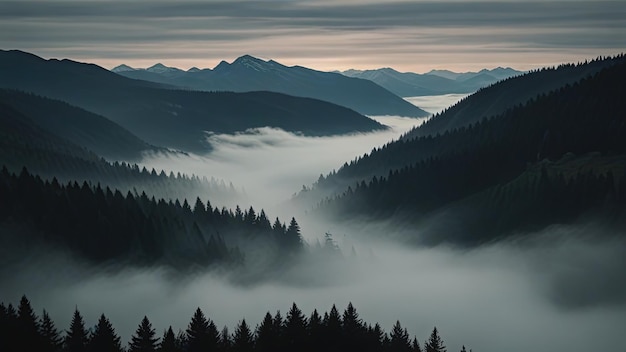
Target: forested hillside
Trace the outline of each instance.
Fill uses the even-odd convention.
[[[55,179],[45,181],[23,169],[19,175],[11,173],[4,167],[0,174],[0,225],[2,229],[3,255],[5,259],[19,257],[20,249],[31,252],[39,246],[65,249],[95,264],[108,263],[138,265],[162,264],[176,266],[196,265],[204,268],[212,264],[243,264],[245,250],[263,248],[265,256],[285,259],[302,247],[299,226],[293,217],[288,227],[276,217],[273,227],[263,209],[257,214],[252,207],[243,213],[238,206],[234,211],[224,208],[213,207],[198,198],[192,208],[187,201],[167,201],[142,194],[137,196],[129,192],[125,195],[104,185],[72,182],[61,184]]]
[[[64,102],[14,90],[0,89],[0,104],[10,107],[21,114],[21,116],[13,114],[14,118],[26,118],[42,129],[82,147],[110,160],[137,160],[141,158],[143,152],[160,150],[155,147],[146,143],[125,129],[105,117],[94,114]]]
[[[482,89],[433,117],[426,123],[408,132],[404,138],[409,139],[416,137],[441,134],[448,130],[467,126],[483,119],[500,115],[508,109],[518,105],[523,104],[541,94],[546,94],[553,90],[557,90],[566,85],[579,81],[615,64],[623,63],[626,59],[623,54],[612,57],[602,57],[589,61],[567,64],[535,70],[522,75],[509,78]]]
[[[386,174],[358,182],[340,195],[323,201],[318,211],[334,218],[344,220],[352,218],[383,219],[393,216],[403,224],[426,224],[428,217],[446,209],[452,215],[451,222],[457,222],[454,229],[448,229],[443,225],[439,227],[440,233],[425,236],[432,241],[458,240],[469,243],[481,242],[518,231],[534,230],[555,223],[570,223],[588,214],[602,219],[607,227],[625,224],[626,208],[624,162],[626,154],[626,103],[621,95],[626,88],[626,62],[621,60],[593,75],[545,94],[541,94],[524,104],[515,106],[496,116],[438,135],[399,140],[376,150],[342,169],[337,174],[318,180],[321,187],[339,177],[356,178],[371,174]],[[463,216],[466,208],[473,216]]]
[[[99,183],[124,192],[130,191],[134,194],[146,193],[157,198],[163,198],[167,200],[184,199],[193,200],[198,196],[209,197],[218,204],[232,204],[246,199],[244,194],[231,184],[225,184],[223,180],[209,179],[181,174],[166,173],[162,171],[148,170],[125,162],[107,161],[85,148],[42,128],[30,118],[17,111],[13,107],[0,103],[0,159],[9,171],[19,173],[24,166],[32,173],[49,180],[55,178],[63,183],[74,181],[82,182],[87,181],[93,184]],[[56,102],[51,102],[51,104],[63,104]],[[67,128],[72,129],[71,124]]]

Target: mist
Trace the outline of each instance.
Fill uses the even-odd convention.
[[[73,308],[78,307],[89,326],[93,326],[102,312],[106,314],[124,341],[128,341],[143,316],[147,314],[159,334],[171,324],[175,331],[185,329],[196,307],[200,307],[219,327],[228,326],[231,332],[243,317],[253,326],[260,323],[265,313],[280,310],[283,316],[294,301],[307,316],[315,309],[328,312],[334,303],[341,312],[352,301],[361,318],[370,323],[378,322],[388,332],[397,319],[422,343],[434,326],[438,328],[450,352],[459,350],[462,344],[476,351],[564,351],[614,350],[623,344],[622,332],[626,319],[626,284],[621,280],[626,242],[619,240],[593,243],[583,237],[578,228],[557,227],[528,237],[522,242],[505,242],[468,250],[460,250],[444,247],[425,249],[409,249],[389,244],[366,244],[356,249],[356,256],[346,252],[343,257],[316,263],[302,262],[287,271],[282,279],[249,286],[237,285],[226,277],[208,273],[181,278],[162,268],[151,270],[132,269],[117,273],[94,272],[64,256],[51,260],[52,253],[30,260],[19,277],[4,277],[3,300],[17,302],[25,291],[38,313],[45,307],[60,328],[68,328]],[[588,297],[575,304],[566,300],[577,295]],[[610,295],[602,297],[591,293],[605,290]],[[40,260],[47,263],[42,273]]]
[[[260,323],[266,312],[285,314],[294,301],[307,317],[315,308],[322,314],[336,304],[341,313],[351,301],[364,321],[373,324],[377,321],[388,333],[396,320],[422,343],[436,325],[450,352],[461,350],[461,344],[478,352],[519,351],[612,351],[624,346],[623,329],[626,324],[626,283],[624,279],[626,241],[606,234],[597,226],[555,226],[536,233],[519,235],[515,240],[503,241],[469,249],[444,246],[421,248],[405,246],[376,235],[384,233],[385,223],[360,223],[359,227],[339,226],[305,216],[298,219],[310,253],[326,231],[332,233],[342,253],[329,256],[304,256],[275,275],[252,282],[238,279],[248,270],[227,272],[211,271],[183,275],[165,267],[116,269],[90,266],[66,253],[45,248],[10,265],[20,269],[17,274],[6,266],[0,269],[1,301],[16,304],[25,293],[38,313],[45,308],[60,329],[67,329],[74,309],[79,309],[89,328],[104,312],[126,344],[144,315],[148,316],[159,336],[170,324],[175,331],[186,328],[197,306],[220,328],[226,326],[232,331],[243,317],[253,327]],[[390,116],[372,117],[391,128],[385,131],[330,137],[307,137],[271,128],[259,128],[236,134],[208,134],[213,150],[203,155],[148,154],[139,165],[149,168],[223,179],[244,189],[251,205],[258,209],[264,208],[270,218],[277,216],[286,222],[299,211],[282,206],[293,194],[344,163],[394,139],[424,121]],[[451,94],[446,96],[406,98],[433,113],[439,111],[466,95]],[[212,205],[233,207],[234,203]]]
[[[181,172],[231,181],[237,189],[242,189],[252,206],[262,208],[276,216],[291,218],[292,215],[281,210],[279,205],[305,186],[309,186],[317,180],[320,174],[326,175],[334,169],[338,169],[346,162],[394,139],[425,120],[392,116],[371,117],[391,128],[378,132],[326,137],[307,137],[269,127],[252,129],[236,134],[210,134],[207,138],[213,148],[211,152],[203,155],[193,154],[147,154],[140,164],[150,169]],[[233,204],[213,204],[232,208]]]

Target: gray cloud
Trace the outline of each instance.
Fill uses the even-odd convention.
[[[26,49],[45,56],[87,58],[109,66],[124,59],[129,63],[137,59],[207,61],[206,67],[245,53],[251,53],[297,64],[329,69],[342,68],[350,64],[373,67],[395,65],[407,70],[427,63],[478,64],[508,58],[508,63],[528,66],[552,61],[561,53],[561,61],[618,52],[623,49],[626,35],[626,7],[622,1],[565,2],[459,1],[366,2],[360,1],[197,1],[164,2],[96,1],[0,1],[0,47]],[[432,60],[430,53],[439,55],[456,54],[458,59]],[[522,55],[494,55],[523,50]]]

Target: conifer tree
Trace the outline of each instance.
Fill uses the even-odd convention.
[[[393,327],[390,336],[390,347],[392,351],[403,352],[411,352],[411,344],[407,330],[403,328],[398,320]]]
[[[418,341],[416,337],[414,337],[412,344],[412,351],[415,352],[422,352],[422,349],[419,342]]]
[[[219,341],[219,333],[215,325],[211,320],[206,318],[202,311],[198,306],[186,331],[187,346],[188,352],[197,352],[216,349]]]
[[[322,344],[323,332],[324,328],[322,318],[315,308],[308,320],[307,331],[308,332],[307,337],[312,351],[318,351],[322,349]]]
[[[240,352],[252,352],[254,348],[254,337],[252,332],[246,322],[244,318],[237,326],[233,335],[233,346],[235,351]]]
[[[64,341],[64,350],[68,352],[83,352],[86,350],[89,339],[85,326],[84,321],[80,313],[76,307],[74,312],[70,327],[66,334]]]
[[[152,352],[156,351],[158,344],[159,338],[155,338],[155,331],[152,327],[152,325],[146,316],[144,316],[134,335],[131,336],[131,340],[129,343],[129,352]]]
[[[116,333],[110,321],[102,314],[99,319],[97,324],[89,340],[88,347],[89,352],[121,352],[123,351],[120,338]]]
[[[42,339],[39,333],[39,326],[38,319],[33,310],[28,299],[27,299],[25,295],[21,298],[18,308],[17,315],[17,334],[16,338],[18,345],[25,350],[32,351],[39,350],[41,347],[41,343]]]
[[[227,326],[224,326],[220,335],[219,346],[218,350],[221,352],[228,352],[232,350],[233,344],[229,330]]]
[[[435,326],[429,338],[425,344],[425,352],[445,352],[447,351],[443,341],[439,335],[438,331],[436,327]]]
[[[165,331],[158,350],[160,352],[180,352],[179,344],[171,326]]]
[[[294,249],[298,248],[301,244],[302,240],[301,238],[300,227],[293,216],[285,234],[285,245],[290,248]]]
[[[350,302],[343,314],[342,332],[344,349],[361,350],[365,347],[363,345],[364,337],[364,327],[362,321],[352,303]]]
[[[42,351],[47,352],[57,352],[61,350],[63,344],[63,340],[46,310],[43,310],[42,317],[41,316],[39,327],[40,335],[42,338]]]
[[[7,309],[3,302],[0,305],[0,350],[4,351],[8,350],[10,345],[8,340],[10,336],[8,330],[10,327],[8,316]],[[3,167],[2,173],[5,171],[6,167]]]
[[[329,313],[324,315],[324,346],[325,350],[337,350],[341,349],[341,345],[342,325],[341,317],[334,303]]]
[[[274,319],[269,311],[267,312],[263,320],[256,330],[256,351],[263,352],[276,351],[278,348],[279,332],[275,326]]]
[[[303,313],[297,306],[294,301],[290,310],[288,311],[285,322],[285,341],[288,350],[301,350],[308,345],[307,336],[307,320]]]

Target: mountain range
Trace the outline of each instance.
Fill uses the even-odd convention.
[[[350,109],[328,102],[267,91],[242,93],[226,92],[204,92],[184,90],[165,84],[127,78],[95,65],[66,60],[44,59],[28,53],[15,51],[0,51],[0,88],[22,91],[65,102],[88,112],[92,122],[97,120],[94,114],[112,120],[107,126],[113,128],[122,127],[150,145],[190,151],[205,151],[210,147],[206,141],[207,133],[231,133],[257,127],[270,126],[314,136],[361,132],[384,129],[384,126]],[[22,104],[17,109],[42,112],[46,109]],[[73,114],[79,111],[75,109],[64,107],[56,112],[52,110],[47,113],[65,114],[71,109]],[[56,109],[62,106],[43,100],[36,100],[42,104],[54,105]],[[118,131],[109,131],[113,135],[122,133]]]
[[[519,75],[524,73],[508,67],[506,68],[499,67],[491,70],[485,69],[475,72],[470,72],[458,73],[447,70],[432,70],[423,74],[408,72],[399,72],[391,68],[383,68],[372,70],[348,70],[342,72],[336,71],[346,76],[370,80],[399,96],[404,97],[450,94],[453,93],[471,93],[501,80]]]
[[[195,68],[185,71],[180,69],[157,64],[146,69],[135,69],[125,65],[116,66],[112,71],[126,77],[170,85],[182,88],[204,91],[228,91],[233,92],[272,91],[302,97],[318,99],[347,107],[365,115],[396,115],[408,117],[426,117],[428,113],[411,104],[384,88],[370,81],[349,77],[336,73],[318,71],[299,66],[288,67],[272,60],[267,61],[245,54],[230,63],[222,61],[214,69],[199,69]]]

